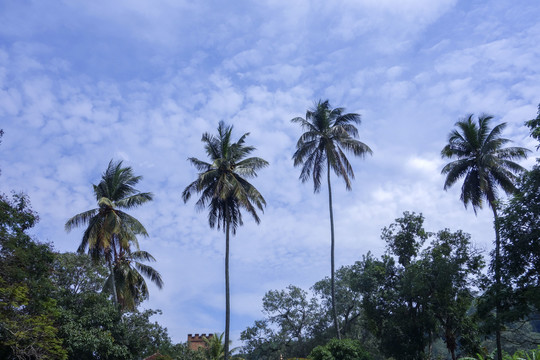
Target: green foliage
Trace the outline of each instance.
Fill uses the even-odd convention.
[[[256,148],[244,144],[249,133],[243,134],[237,142],[232,142],[231,138],[233,127],[220,122],[218,128],[218,137],[207,133],[203,134],[202,140],[205,144],[205,149],[211,163],[194,158],[188,159],[200,172],[196,180],[187,186],[181,194],[185,203],[190,199],[192,194],[196,193],[201,195],[196,204],[197,210],[202,210],[207,206],[209,213],[209,224],[212,228],[216,226],[226,231],[227,225],[231,226],[231,230],[234,234],[238,225],[243,225],[240,209],[245,209],[259,224],[260,220],[255,210],[262,210],[266,203],[262,195],[244,178],[252,178],[258,176],[256,171],[268,166],[268,162],[260,158],[255,157],[245,158]]]
[[[150,321],[151,317],[161,313],[156,310],[135,311],[122,313],[114,304],[105,293],[99,293],[107,276],[107,270],[103,263],[94,263],[88,255],[82,254],[66,253],[57,255],[51,277],[56,288],[55,294],[60,310],[60,315],[58,323],[59,333],[69,354],[69,358],[74,359],[89,360],[98,358],[112,360],[143,358],[153,354],[158,350],[163,354],[168,354],[174,350],[166,330],[158,324]]]
[[[279,358],[281,354],[287,354],[288,346],[290,343],[287,338],[280,337],[278,332],[274,331],[269,325],[267,320],[256,320],[253,326],[247,328],[246,330],[242,331],[240,339],[244,341],[243,351],[246,355],[246,359],[251,360],[269,360]]]
[[[503,353],[503,360],[536,360],[540,359],[540,345],[537,349],[527,350],[518,350],[512,355],[506,354],[508,353]],[[491,354],[487,355],[476,354],[478,355],[475,357],[463,357],[458,360],[494,360],[494,353]]]
[[[212,337],[208,338],[204,337],[203,339],[206,345],[206,347],[203,351],[207,360],[219,360],[224,358],[226,349],[225,348],[223,339],[224,333],[219,334],[215,333]],[[233,359],[241,359],[231,354],[239,349],[238,348],[234,348],[229,350],[229,356]]]
[[[118,295],[118,302],[122,305],[122,309],[129,310],[135,310],[138,304],[149,298],[149,291],[144,277],[149,278],[160,290],[163,286],[163,281],[159,272],[152,267],[142,262],[145,261],[155,261],[154,257],[146,251],[132,251],[129,249],[124,249],[123,253],[117,257],[113,267],[114,276],[110,275],[105,282],[104,290],[110,292],[115,288]],[[114,287],[112,281],[116,282]]]
[[[359,135],[355,124],[360,124],[360,115],[353,113],[343,114],[345,108],[331,108],[328,100],[324,101],[319,100],[313,109],[307,110],[305,119],[300,117],[293,118],[291,122],[300,124],[304,132],[298,140],[293,158],[295,166],[302,166],[300,178],[304,183],[312,177],[315,192],[320,191],[321,179],[325,166],[328,171],[333,170],[337,176],[343,178],[347,189],[351,190],[351,181],[354,177],[353,169],[345,155],[344,151],[350,151],[356,156],[364,156],[372,153],[371,149],[365,144],[355,139]]]
[[[333,339],[323,346],[318,346],[313,349],[309,356],[310,359],[315,360],[371,360],[371,356],[364,350],[359,341],[348,339]]]
[[[429,236],[431,235],[423,229],[423,225],[424,219],[422,215],[408,212],[407,211],[403,213],[403,217],[395,220],[395,222],[388,227],[383,228],[381,238],[382,240],[386,241],[389,252],[398,257],[398,262],[403,266],[408,266],[413,258],[417,255],[419,250]]]
[[[471,204],[475,212],[483,206],[483,199],[487,200],[490,207],[494,208],[497,200],[497,188],[502,188],[508,195],[515,191],[514,183],[517,175],[525,169],[512,160],[525,159],[530,150],[519,147],[504,147],[511,140],[501,137],[502,132],[506,126],[505,122],[490,128],[492,116],[482,114],[475,123],[472,114],[456,123],[457,128],[449,133],[448,143],[440,153],[443,158],[456,159],[445,166],[441,172],[447,176],[444,186],[445,191],[463,177],[464,179],[461,194],[461,200],[465,206]]]
[[[530,136],[539,141],[540,141],[540,105],[539,103],[538,110],[538,114],[536,118],[525,122],[525,124],[530,130]],[[537,145],[537,151],[540,147],[540,144],[538,147]]]
[[[535,165],[531,171],[525,173],[518,182],[518,190],[508,203],[502,206],[499,224],[502,246],[502,267],[506,275],[506,279],[511,291],[505,294],[510,297],[506,299],[512,306],[513,313],[511,317],[515,319],[530,315],[533,310],[540,311],[540,190],[540,165]]]
[[[296,340],[301,343],[305,337],[311,333],[311,327],[315,320],[317,313],[318,307],[315,299],[308,299],[305,291],[293,285],[289,285],[286,290],[277,291],[277,290],[268,291],[263,298],[263,312],[267,317],[269,322],[278,326],[281,335],[291,340]]]
[[[180,343],[172,346],[169,350],[165,351],[160,351],[166,354],[175,360],[207,360],[204,352],[200,349],[196,351],[190,349],[187,343]]]
[[[314,298],[309,299],[305,291],[293,285],[289,285],[286,290],[272,290],[267,292],[263,299],[263,312],[267,318],[262,321],[256,321],[254,326],[249,328],[242,332],[241,337],[245,342],[244,350],[249,354],[248,358],[272,358],[281,355],[288,357],[305,356],[313,346],[311,339],[320,314],[319,306]]]
[[[14,194],[10,200],[4,195],[0,195],[0,317],[2,321],[0,325],[0,357],[4,359],[26,358],[55,359],[65,359],[67,354],[58,335],[56,324],[59,314],[59,310],[55,301],[51,296],[53,286],[47,276],[51,268],[54,255],[49,245],[36,243],[26,232],[38,221],[37,215],[31,210],[28,198],[22,194]]]
[[[361,296],[360,292],[353,290],[356,278],[354,266],[344,266],[336,270],[335,275],[335,288],[336,310],[343,335],[348,337],[356,335],[357,332],[361,330],[360,322],[362,313],[361,304]],[[312,288],[317,295],[321,297],[323,309],[326,310],[326,317],[319,320],[324,320],[326,324],[331,322],[331,284],[330,280],[328,277],[315,283]]]
[[[404,359],[419,359],[424,357],[426,348],[438,337],[444,340],[454,359],[458,345],[467,352],[477,348],[476,329],[468,313],[474,299],[473,288],[479,277],[483,264],[482,257],[472,248],[469,235],[460,231],[454,232],[443,230],[435,234],[426,232],[423,228],[424,216],[406,212],[402,218],[383,230],[382,238],[388,243],[388,254],[378,260],[369,254],[355,264],[356,280],[355,289],[361,293],[366,325],[378,340],[381,350],[388,356]],[[420,252],[420,247],[427,239],[431,239],[430,245]],[[393,257],[399,258],[397,265]]]

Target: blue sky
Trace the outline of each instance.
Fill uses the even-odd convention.
[[[215,131],[220,120],[233,124],[236,137],[250,131],[247,143],[257,147],[255,154],[271,163],[252,181],[268,202],[260,226],[247,218],[231,243],[232,339],[260,317],[263,293],[293,284],[306,289],[329,274],[329,223],[326,191],[314,195],[312,184],[301,184],[291,160],[300,131],[289,119],[304,115],[317,99],[329,99],[331,105],[361,114],[360,139],[372,148],[374,156],[361,159],[350,158],[357,176],[349,193],[340,179],[333,178],[338,266],[351,264],[369,251],[379,256],[384,250],[379,231],[407,210],[424,213],[428,230],[447,228],[468,231],[479,248],[490,251],[493,236],[491,211],[484,210],[476,217],[459,202],[459,186],[444,192],[440,152],[454,123],[466,114],[487,112],[508,123],[505,135],[518,145],[536,149],[522,122],[535,117],[540,97],[540,3],[532,0],[468,1],[443,0],[243,1],[59,1],[4,0],[0,2],[0,127],[6,131],[0,148],[0,192],[25,191],[42,221],[33,231],[40,240],[52,242],[58,251],[75,251],[83,230],[66,234],[62,228],[69,217],[95,206],[92,189],[111,159],[122,160],[144,178],[138,189],[155,193],[155,201],[132,212],[148,229],[151,237],[140,240],[141,247],[154,255],[165,282],[164,290],[151,289],[151,299],[143,306],[164,310],[156,320],[167,327],[174,341],[185,341],[188,333],[222,332],[224,327],[224,233],[209,229],[205,213],[196,213],[193,201],[183,204],[180,193],[197,175],[186,159],[192,156],[204,159],[201,133]],[[522,165],[532,167],[535,154]]]

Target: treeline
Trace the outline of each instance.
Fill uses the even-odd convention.
[[[78,253],[56,253],[50,244],[40,242],[29,236],[28,231],[38,222],[38,215],[30,208],[28,196],[15,194],[11,198],[4,195],[0,197],[0,359],[72,359],[83,360],[98,359],[119,360],[142,359],[157,352],[163,355],[162,359],[204,359],[203,354],[190,351],[185,344],[176,344],[171,341],[166,328],[149,319],[154,315],[161,313],[157,310],[138,311],[136,307],[124,308],[116,304],[111,293],[103,289],[110,275],[105,262],[92,260],[89,255]]]
[[[334,270],[334,234],[331,173],[343,179],[349,191],[354,172],[344,152],[363,157],[372,150],[357,139],[360,115],[344,113],[344,108],[332,108],[327,101],[320,101],[302,117],[291,119],[305,131],[299,138],[293,158],[295,166],[301,167],[300,181],[313,181],[315,192],[319,192],[326,176],[330,221],[330,276],[312,286],[312,295],[292,285],[284,290],[269,291],[262,300],[265,317],[241,333],[245,344],[241,355],[247,359],[270,359],[311,356],[314,360],[361,359],[420,359],[478,354],[482,357],[496,349],[495,358],[502,359],[503,352],[538,344],[540,297],[540,165],[527,171],[514,161],[525,158],[529,150],[518,147],[504,147],[511,141],[502,137],[505,123],[491,127],[492,116],[481,115],[475,122],[472,114],[457,123],[440,155],[451,160],[443,169],[445,190],[462,180],[461,201],[476,212],[487,204],[494,214],[495,246],[488,265],[474,248],[467,233],[445,229],[432,233],[423,228],[423,215],[408,212],[382,231],[381,237],[387,244],[386,253],[378,259],[369,253],[353,265]],[[139,248],[138,237],[149,235],[143,225],[125,211],[151,201],[154,195],[134,189],[141,178],[119,162],[111,161],[98,184],[93,186],[97,207],[78,214],[67,221],[65,230],[84,227],[78,255],[55,253],[50,245],[33,240],[26,232],[39,220],[23,194],[0,198],[0,358],[12,359],[138,359],[156,352],[175,359],[229,358],[230,295],[229,290],[229,241],[243,223],[242,211],[247,212],[258,224],[267,201],[246,179],[257,177],[257,171],[269,165],[264,159],[249,156],[256,148],[244,144],[248,133],[233,142],[232,127],[220,122],[217,135],[203,133],[202,140],[209,161],[188,158],[198,171],[196,179],[181,193],[184,202],[197,195],[196,209],[208,211],[209,226],[225,233],[226,306],[224,340],[218,344],[214,355],[189,351],[184,344],[173,344],[164,328],[148,319],[157,311],[138,312],[137,307],[149,296],[145,277],[161,288],[163,282],[159,273],[145,262],[154,260],[152,256]],[[540,140],[540,109],[538,117],[526,123],[535,139]],[[501,202],[500,189],[512,197],[507,203]]]
[[[482,254],[473,246],[469,233],[445,229],[432,233],[423,228],[424,218],[421,214],[405,212],[401,218],[382,230],[381,238],[386,242],[386,253],[378,258],[369,253],[352,265],[337,269],[335,277],[335,296],[340,327],[344,337],[358,341],[373,359],[432,359],[481,354],[487,355],[494,349],[492,295],[485,291],[491,284],[484,271],[486,266]],[[326,278],[312,285],[310,292],[292,285],[282,290],[268,291],[263,299],[263,311],[265,318],[257,321],[243,332],[241,337],[246,343],[243,356],[247,359],[268,359],[306,357],[317,346],[325,344],[334,337],[330,279]],[[508,305],[506,326],[503,332],[505,351],[512,353],[520,348],[533,348],[540,343],[540,321],[536,320],[538,312],[527,307],[540,305],[528,296],[517,296],[508,286],[504,303]],[[509,255],[503,260],[510,268],[521,262]],[[540,170],[536,168],[528,176],[533,176],[540,182]],[[505,248],[517,252],[513,243],[507,242]],[[510,280],[510,272],[505,272],[505,279]]]
[[[406,212],[390,226],[383,229],[381,237],[387,244],[386,253],[378,259],[369,253],[353,265],[340,268],[330,279],[326,278],[313,285],[311,294],[292,285],[284,290],[268,291],[263,300],[264,317],[242,333],[246,359],[272,359],[280,357],[304,357],[310,354],[313,359],[337,359],[342,357],[320,350],[330,339],[342,336],[353,340],[374,359],[427,359],[478,355],[479,359],[502,359],[504,353],[513,353],[517,350],[535,348],[540,342],[540,164],[527,171],[513,161],[526,157],[529,150],[517,147],[504,147],[510,140],[501,136],[505,123],[490,127],[492,116],[482,115],[475,121],[471,115],[456,123],[456,129],[450,132],[447,144],[441,152],[441,157],[452,159],[441,171],[446,175],[445,189],[462,180],[461,199],[465,206],[471,205],[475,213],[487,203],[494,215],[495,245],[488,264],[473,246],[469,235],[463,232],[444,229],[434,233],[424,230],[422,215]],[[537,118],[526,122],[533,138],[540,141],[540,105]],[[505,204],[497,194],[501,189],[511,197]]]

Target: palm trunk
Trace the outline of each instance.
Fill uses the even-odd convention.
[[[228,360],[229,354],[229,339],[230,317],[230,298],[229,275],[229,241],[230,223],[227,219],[226,228],[226,240],[225,263],[225,275],[226,297],[226,310],[225,331],[224,356],[224,360]]]
[[[501,290],[501,278],[500,267],[501,263],[500,254],[500,238],[497,213],[496,206],[492,200],[491,205],[494,216],[494,223],[496,239],[495,244],[495,291],[496,311],[495,315],[496,335],[497,359],[502,360],[501,326],[500,314],[502,310],[501,300],[500,296]]]
[[[331,232],[331,288],[332,310],[333,316],[336,333],[338,339],[341,339],[341,337],[337,315],[335,299],[335,281],[334,270],[335,266],[334,255],[335,242],[334,229],[333,210],[332,205],[332,197],[330,177],[330,164],[327,158],[327,179],[328,183],[329,205],[330,220]]]
[[[117,291],[115,279],[114,270],[111,259],[110,261],[109,259],[108,263],[111,276],[112,283],[113,299],[114,303],[118,308],[118,304],[119,304]]]
[[[109,268],[111,275],[112,284],[113,296],[114,303],[118,308],[119,302],[117,290],[115,278],[114,269],[113,263],[116,262],[116,258],[115,235],[110,235],[112,236],[112,240],[110,246],[111,246],[113,250],[113,255],[111,260],[111,257],[108,261]],[[109,249],[109,255],[111,252],[109,247]]]

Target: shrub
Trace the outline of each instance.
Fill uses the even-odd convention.
[[[314,348],[310,354],[309,358],[313,360],[371,360],[371,356],[364,350],[359,341],[350,339],[344,339],[340,340],[336,339],[332,339],[325,345]]]

